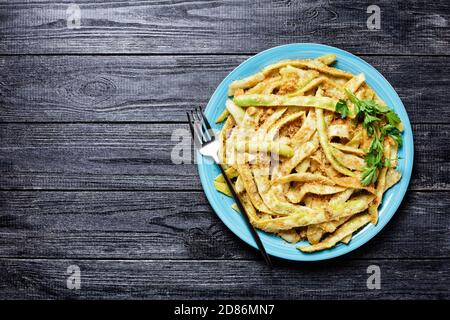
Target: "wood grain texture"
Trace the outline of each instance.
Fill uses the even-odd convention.
[[[450,275],[449,209],[450,205],[450,111],[448,107],[450,78],[450,2],[446,0],[376,1],[381,10],[381,31],[368,31],[366,8],[374,1],[330,0],[299,1],[283,0],[244,1],[112,0],[32,0],[0,1],[0,299],[53,299],[57,298],[106,299],[122,298],[189,299],[449,299]],[[205,106],[217,86],[230,71],[251,55],[274,46],[295,42],[324,43],[342,48],[360,56],[380,71],[394,87],[404,103],[413,126],[415,149],[414,168],[409,190],[400,208],[388,225],[369,243],[343,257],[318,263],[292,263],[275,259],[275,269],[269,270],[262,262],[259,253],[245,244],[227,229],[211,209],[202,190],[195,164],[173,164],[170,151],[181,141],[172,134],[181,129],[188,138],[180,144],[186,148],[191,142],[184,112],[194,106]],[[74,264],[81,267],[82,290],[67,290],[67,267]],[[81,7],[81,29],[67,29],[68,5],[75,2]],[[381,269],[381,290],[367,290],[368,265],[378,265]]]
[[[370,15],[365,11],[374,1],[330,0],[302,1],[280,0],[250,1],[235,0],[231,1],[107,1],[77,1],[81,9],[81,29],[67,29],[68,5],[74,1],[41,1],[28,4],[21,1],[8,1],[1,4],[2,18],[0,22],[0,53],[188,53],[254,53],[280,44],[300,42],[313,42],[334,45],[358,54],[366,53],[387,54],[447,54],[450,40],[448,21],[450,10],[448,0],[427,1],[376,1],[381,10],[381,31],[370,31],[367,27],[367,20]]]
[[[0,298],[19,299],[59,298],[120,299],[142,298],[165,299],[332,299],[446,299],[450,297],[448,289],[450,276],[449,260],[367,260],[344,261],[340,259],[322,263],[308,264],[297,264],[278,261],[275,269],[271,270],[259,261],[201,261],[145,260],[83,260],[1,259],[0,264]],[[81,271],[81,290],[69,290],[66,286],[67,276],[66,271],[69,265],[78,265]],[[371,265],[378,265],[381,271],[381,290],[368,290],[366,284],[368,276],[367,269]]]
[[[125,124],[119,123],[89,124],[83,123],[71,124],[43,123],[37,124],[14,123],[0,125],[0,189],[103,190],[202,190],[196,166],[191,158],[190,164],[174,164],[171,159],[174,145],[178,145],[188,151],[190,144],[190,134],[187,124],[158,123],[154,124]],[[443,133],[450,131],[450,126],[446,124],[422,124],[413,126],[415,149],[414,170],[409,190],[450,190],[450,164],[447,159],[450,152],[449,136]]]
[[[0,192],[0,257],[68,258],[147,259],[241,259],[262,260],[257,251],[249,247],[229,231],[212,210],[202,192]],[[344,259],[381,259],[450,258],[450,231],[448,227],[450,223],[450,192],[409,192],[404,200],[402,205],[385,229],[361,249],[345,256]],[[236,214],[231,208],[229,214]]]
[[[186,121],[185,111],[195,106],[205,106],[216,88],[229,72],[249,56],[231,56],[31,56],[0,56],[0,122],[53,122],[132,121],[173,122]],[[450,57],[430,57],[362,56],[388,79],[400,96],[413,123],[450,123],[450,108],[442,101],[450,101],[450,94],[448,90],[450,83]]]

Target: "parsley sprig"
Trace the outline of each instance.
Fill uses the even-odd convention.
[[[390,166],[390,159],[383,159],[383,141],[386,136],[390,136],[398,145],[402,145],[402,137],[401,132],[397,127],[401,120],[396,113],[388,107],[379,104],[373,100],[364,100],[358,99],[351,91],[345,90],[349,99],[353,104],[356,118],[362,120],[363,127],[367,132],[369,136],[373,138],[365,156],[365,165],[361,177],[361,184],[366,186],[377,181],[378,173],[379,168]],[[349,109],[345,100],[339,100],[336,105],[335,111],[339,113],[344,120],[349,113]]]
[[[335,108],[336,112],[340,113],[343,120],[344,119],[347,117],[347,116],[349,112],[349,109],[347,105],[345,100],[340,99],[336,104]]]

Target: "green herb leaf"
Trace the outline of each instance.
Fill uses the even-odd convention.
[[[387,124],[381,128],[382,135],[384,136],[388,135],[400,146],[402,143],[402,135],[399,129],[395,127],[391,124]]]
[[[365,111],[371,114],[376,114],[385,113],[389,111],[390,110],[388,107],[377,104],[374,100],[361,100],[361,102],[364,106]]]
[[[397,126],[401,121],[397,114],[392,110],[390,110],[386,113],[386,117],[390,125]]]
[[[363,171],[361,177],[361,184],[364,186],[366,186],[372,183],[375,183],[377,179],[377,168],[375,167],[366,167]]]
[[[378,153],[382,153],[383,149],[383,146],[380,137],[379,137],[375,135],[371,142],[371,143],[369,147],[369,153],[375,152]]]
[[[370,137],[371,136],[373,135],[375,130],[374,123],[381,120],[380,118],[373,116],[369,114],[365,114],[363,121],[363,126],[367,131]]]
[[[344,119],[346,118],[349,112],[349,109],[345,100],[340,99],[336,104],[335,108],[336,112],[340,113],[341,114],[341,118]]]
[[[381,119],[375,116],[369,115],[371,114],[366,114],[364,118],[363,125],[368,126],[372,123],[378,121],[382,120]]]
[[[390,136],[398,145],[402,145],[402,134],[397,127],[400,122],[400,119],[396,113],[388,107],[380,104],[373,100],[359,100],[353,93],[346,89],[345,91],[348,98],[354,105],[357,117],[363,121],[363,128],[365,128],[369,136],[373,137],[373,138],[365,156],[365,165],[361,177],[361,183],[365,186],[376,182],[378,174],[378,170],[384,166],[386,167],[390,167],[390,159],[383,159],[383,141],[386,136]],[[380,127],[375,124],[386,124],[380,128]]]

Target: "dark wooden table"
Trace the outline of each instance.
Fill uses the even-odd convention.
[[[368,31],[366,9],[373,1],[328,0],[308,1],[193,1],[7,0],[0,4],[0,298],[152,298],[159,299],[182,298],[371,299],[450,298],[450,208],[450,54],[449,1],[375,1],[381,9],[381,30]],[[414,170],[408,192],[399,211],[381,233],[363,247],[341,258],[319,263],[292,263],[276,259],[273,271],[266,268],[259,254],[233,235],[214,214],[203,193],[194,164],[174,165],[169,157],[176,142],[171,139],[174,129],[188,128],[184,112],[193,106],[204,106],[220,81],[244,59],[266,48],[293,42],[315,42],[337,46],[360,56],[382,72],[402,98],[413,126],[415,145]],[[369,265],[378,265],[381,270],[381,290],[369,290],[366,285]],[[67,28],[68,7],[73,1],[80,6],[81,27],[76,29]],[[77,265],[81,273],[81,290],[67,288],[67,267]]]

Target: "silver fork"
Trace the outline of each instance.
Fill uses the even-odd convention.
[[[251,224],[245,209],[235,191],[232,183],[226,174],[224,169],[220,163],[218,156],[219,145],[219,141],[215,139],[214,133],[206,117],[199,107],[191,111],[191,115],[187,111],[187,115],[192,136],[195,144],[203,156],[212,158],[218,166],[241,213],[242,212],[248,227],[265,261],[269,267],[272,267],[271,259],[267,253],[257,232],[253,225]]]

